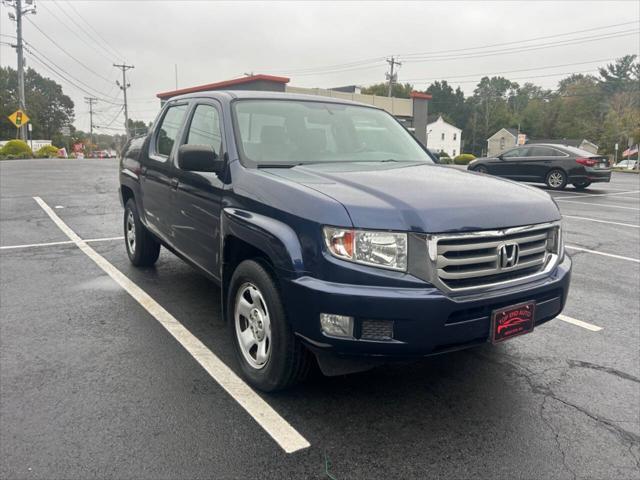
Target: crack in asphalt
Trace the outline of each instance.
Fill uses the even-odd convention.
[[[588,362],[569,359],[567,362],[570,367],[577,367],[590,369],[605,372],[623,379],[635,382],[640,384],[640,379],[634,376],[613,368]]]
[[[627,449],[637,468],[640,469],[640,457],[633,452],[633,446],[640,446],[640,436],[617,425],[613,421],[598,415],[586,409],[561,398],[553,391],[550,385],[561,381],[567,373],[567,369],[563,369],[559,378],[546,384],[536,383],[533,377],[541,374],[532,371],[526,367],[507,360],[502,361],[474,352],[468,352],[472,355],[478,356],[489,362],[506,365],[523,377],[533,393],[543,395],[543,400],[539,409],[539,415],[541,419],[550,429],[554,435],[555,441],[562,456],[563,464],[568,471],[576,478],[576,474],[568,465],[566,461],[566,453],[560,444],[557,431],[550,421],[544,417],[543,412],[547,399],[551,398],[571,408],[588,417],[615,435]],[[569,368],[576,367],[589,368],[605,372],[631,381],[638,382],[637,378],[609,367],[573,360],[565,360]],[[545,372],[554,368],[546,368]]]
[[[559,431],[554,427],[553,423],[544,416],[544,408],[549,397],[550,396],[545,395],[540,405],[538,413],[540,418],[551,431],[553,433],[555,442],[561,454],[562,458],[562,462],[565,469],[570,472],[574,480],[577,479],[577,475],[575,471],[569,466],[567,462],[566,453],[559,440]]]

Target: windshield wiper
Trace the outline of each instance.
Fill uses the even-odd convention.
[[[258,164],[257,167],[260,168],[291,168],[302,164],[298,163],[288,163],[286,164]]]

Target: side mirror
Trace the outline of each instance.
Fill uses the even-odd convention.
[[[224,170],[224,161],[219,158],[211,145],[190,145],[186,144],[179,147],[178,154],[178,166],[183,170],[201,172],[211,172],[219,174]]]

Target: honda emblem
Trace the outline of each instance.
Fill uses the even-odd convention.
[[[499,258],[500,268],[504,269],[513,267],[517,265],[519,260],[519,245],[516,243],[509,243],[507,244],[503,244],[498,247]]]

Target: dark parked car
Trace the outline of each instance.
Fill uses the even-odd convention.
[[[564,254],[559,211],[549,195],[531,187],[435,165],[422,145],[389,114],[377,108],[331,98],[276,93],[235,91],[202,93],[176,97],[166,103],[148,136],[130,140],[122,153],[120,177],[127,254],[134,265],[147,268],[157,261],[162,244],[220,286],[221,306],[244,377],[257,388],[269,391],[286,387],[303,377],[313,359],[328,376],[362,370],[390,359],[424,356],[507,339],[527,332],[560,314],[569,291],[571,260]]]
[[[544,183],[550,188],[556,190],[564,189],[567,184],[573,184],[576,189],[584,189],[596,182],[610,182],[611,172],[607,158],[575,147],[552,144],[533,144],[516,147],[506,151],[495,157],[479,158],[473,161],[468,165],[468,169],[482,173],[486,173],[515,180],[536,183]]]

